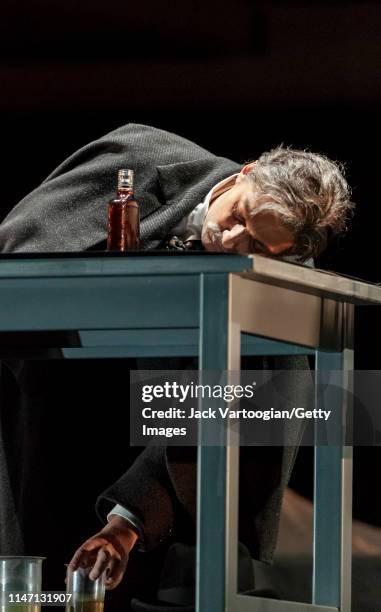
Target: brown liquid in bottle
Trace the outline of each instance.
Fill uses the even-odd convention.
[[[118,173],[118,185],[117,196],[108,203],[108,231],[107,250],[120,252],[139,249],[140,229],[140,221],[139,206],[134,196],[133,189],[133,172],[130,170],[120,170]]]

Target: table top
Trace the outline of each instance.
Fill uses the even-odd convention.
[[[374,304],[381,304],[381,286],[357,279],[337,274],[333,272],[317,269],[257,255],[250,255],[251,266],[249,271],[244,271],[241,276],[250,279],[272,285],[284,287],[311,294],[359,305]]]
[[[203,251],[140,251],[121,253],[117,253],[101,251],[95,252],[34,253],[0,254],[0,279],[11,278],[51,277],[90,276],[106,275],[118,276],[163,274],[168,275],[175,274],[223,273],[244,271],[250,269],[251,261],[248,256],[228,253],[211,253]]]
[[[143,251],[123,253],[97,252],[34,253],[0,254],[0,283],[3,279],[88,277],[95,276],[111,276],[182,275],[193,275],[203,273],[237,273],[245,278],[302,292],[356,304],[381,304],[381,287],[377,285],[324,270],[320,270],[259,255],[242,255],[226,253],[213,253],[202,251],[164,251]]]

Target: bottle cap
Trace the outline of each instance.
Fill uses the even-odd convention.
[[[133,188],[134,174],[133,170],[129,169],[120,169],[118,172],[118,187],[119,189],[124,188]]]

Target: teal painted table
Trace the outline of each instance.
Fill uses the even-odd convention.
[[[140,253],[122,256],[82,254],[42,255],[0,257],[0,340],[24,332],[49,334],[68,332],[73,341],[54,345],[59,355],[67,358],[199,355],[199,369],[217,370],[240,369],[240,354],[317,354],[317,369],[340,369],[344,373],[353,367],[352,325],[354,304],[381,303],[381,288],[266,258],[219,254],[158,254]],[[237,474],[238,466],[237,448],[228,443],[219,447],[199,446],[198,477],[198,522],[197,611],[204,612],[230,610],[280,611],[287,610],[350,610],[350,543],[351,456],[349,448],[317,448],[315,467],[315,534],[314,605],[300,604],[245,597],[236,593]]]

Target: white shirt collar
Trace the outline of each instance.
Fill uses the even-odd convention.
[[[204,200],[193,209],[190,214],[185,217],[171,230],[171,234],[183,240],[201,240],[201,233],[203,224],[213,195],[218,196],[225,192],[231,187],[230,183],[234,184],[238,173],[229,176],[218,183],[209,191]]]

